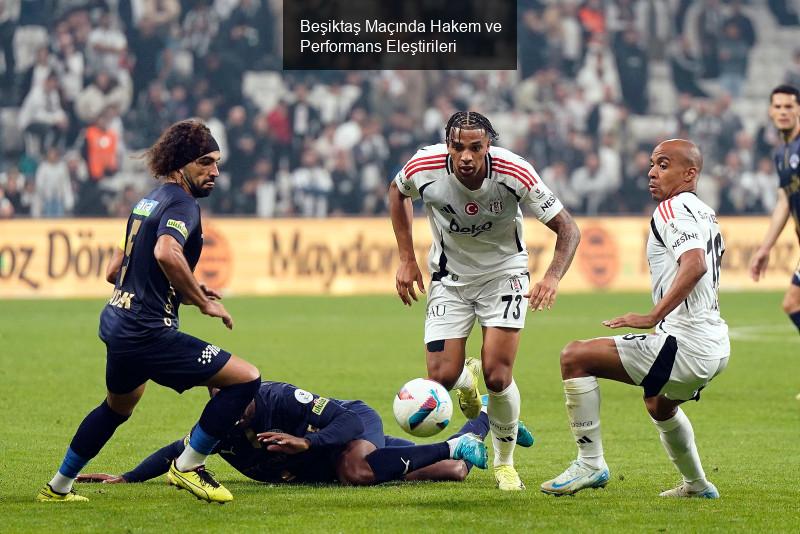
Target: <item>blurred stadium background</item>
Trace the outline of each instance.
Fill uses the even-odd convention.
[[[207,122],[223,149],[224,167],[217,191],[202,203],[208,221],[201,276],[234,294],[391,292],[395,246],[386,215],[385,191],[390,179],[419,146],[442,140],[445,119],[456,109],[476,109],[490,117],[500,134],[500,144],[528,158],[572,213],[583,217],[584,244],[564,289],[648,289],[641,216],[653,213],[645,177],[653,144],[667,137],[689,137],[701,146],[706,162],[698,195],[722,215],[737,216],[727,237],[725,289],[751,287],[746,278],[746,262],[761,238],[776,197],[777,178],[769,155],[778,138],[766,115],[770,89],[782,81],[800,83],[799,2],[795,0],[519,0],[519,69],[514,71],[281,71],[281,0],[1,0],[0,35],[3,62],[0,116],[0,219],[0,264],[0,296],[106,295],[102,269],[123,228],[114,217],[126,217],[134,202],[154,185],[138,155],[172,122],[194,116]],[[773,256],[767,287],[783,288],[796,262],[796,242],[788,229]],[[549,247],[548,234],[534,227],[527,237],[535,273],[538,252]],[[417,232],[422,259],[428,238],[425,230]]]

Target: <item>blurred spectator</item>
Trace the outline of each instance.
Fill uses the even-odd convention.
[[[83,141],[83,154],[88,171],[88,179],[80,184],[78,203],[76,214],[97,216],[108,214],[101,183],[115,174],[119,168],[118,149],[119,139],[118,135],[110,125],[115,113],[112,108],[107,108],[96,120],[93,124],[86,128]]]
[[[332,215],[355,215],[361,213],[363,196],[361,189],[361,184],[353,166],[353,163],[347,151],[339,151],[335,153],[331,177],[333,185],[330,210]]]
[[[757,40],[756,31],[750,18],[742,11],[742,0],[732,0],[730,3],[730,13],[724,24],[732,24],[738,27],[740,37],[746,44],[749,50],[755,45]]]
[[[732,97],[739,97],[747,74],[749,47],[740,32],[739,26],[733,22],[727,22],[723,28],[723,34],[719,42],[719,58],[718,63],[720,84]]]
[[[82,90],[75,103],[75,112],[78,118],[84,123],[90,123],[96,120],[103,111],[110,107],[114,106],[122,113],[127,112],[131,104],[132,92],[129,78],[126,73],[116,76],[107,70],[100,70],[94,76],[93,81]]]
[[[760,213],[771,212],[774,208],[777,198],[778,187],[776,187],[777,181],[773,161],[768,157],[759,159],[755,171],[746,171],[741,175],[740,184],[743,193],[742,197],[744,208],[748,213]]]
[[[194,5],[186,14],[183,20],[183,46],[194,55],[196,61],[205,56],[211,45],[219,30],[220,22],[218,14],[209,7],[210,0],[195,0]]]
[[[324,217],[328,215],[329,198],[333,185],[331,174],[320,163],[316,152],[312,149],[308,149],[303,154],[301,164],[292,174],[292,180],[296,193],[295,198],[298,214],[304,217]]]
[[[541,175],[542,179],[549,187],[553,193],[562,203],[568,210],[581,210],[582,206],[582,198],[573,188],[570,179],[566,163],[557,159],[549,166],[543,169]]]
[[[27,95],[35,87],[43,86],[47,77],[51,74],[60,75],[61,66],[56,58],[51,54],[47,47],[44,46],[37,49],[34,63],[23,75],[21,85],[21,90],[23,95]]]
[[[116,17],[109,11],[102,11],[96,25],[89,34],[86,50],[87,67],[90,74],[94,74],[102,70],[118,76],[125,66],[127,46],[127,39],[124,34],[117,26]]]
[[[0,98],[8,100],[5,101],[16,101],[16,96],[14,95],[15,83],[15,68],[16,66],[14,44],[14,38],[20,13],[20,0],[5,0],[0,8],[0,46],[3,50],[4,66]]]
[[[25,152],[34,157],[38,157],[53,146],[61,146],[64,141],[64,135],[69,125],[68,118],[62,106],[58,88],[58,75],[54,72],[49,72],[43,84],[33,86],[23,102],[18,117],[19,128],[25,133]]]
[[[724,16],[720,0],[701,0],[692,6],[697,9],[694,13],[695,21],[694,35],[700,51],[700,56],[703,66],[704,77],[715,78],[719,75],[718,63],[719,59],[719,40],[722,35]]]
[[[179,119],[175,119],[167,101],[169,93],[159,81],[152,81],[146,91],[139,95],[136,105],[128,116],[129,129],[126,139],[128,144],[134,149],[141,149],[151,146],[162,132],[172,123]],[[188,111],[181,119],[186,118],[188,115]]]
[[[630,213],[652,213],[652,198],[649,189],[650,152],[643,150],[639,150],[625,163],[625,167],[623,171],[623,176],[621,190],[624,194],[619,195],[620,211]]]
[[[216,107],[214,101],[209,98],[204,98],[198,102],[196,112],[196,117],[203,121],[208,127],[217,143],[222,154],[230,154],[225,125],[216,115]]]
[[[589,43],[584,64],[577,76],[576,82],[583,91],[587,102],[595,104],[602,100],[609,89],[616,100],[620,93],[618,73],[613,57],[602,37],[596,37]]]
[[[0,188],[4,193],[5,197],[11,205],[13,215],[18,216],[30,215],[31,200],[30,196],[26,193],[26,177],[21,173],[16,165],[10,165],[4,173],[0,174]]]
[[[62,217],[70,213],[74,204],[74,196],[66,162],[62,159],[60,149],[54,146],[47,149],[46,159],[39,164],[35,177],[35,196],[31,212],[34,217]]]
[[[606,34],[606,23],[603,5],[601,0],[585,0],[577,12],[578,19],[583,29],[585,42],[588,42],[589,38],[594,37],[601,36]]]
[[[306,85],[301,83],[294,88],[294,102],[288,106],[287,110],[290,130],[292,134],[291,147],[292,145],[290,160],[295,167],[298,164],[306,141],[313,139],[317,136],[321,128],[320,114],[317,108],[308,101],[308,89]]]
[[[161,55],[166,45],[166,37],[154,18],[145,17],[139,22],[138,31],[132,39],[132,47],[134,64],[132,74],[133,95],[134,99],[151,81],[164,78],[161,72],[164,66]]]
[[[527,9],[522,12],[518,38],[518,46],[519,60],[522,78],[526,78],[534,74],[547,65],[548,47],[548,39],[545,33],[545,25],[540,12],[533,9]]]
[[[640,114],[645,114],[647,110],[647,83],[649,78],[648,67],[648,58],[644,49],[639,42],[639,36],[633,27],[629,27],[616,37],[614,44],[614,53],[621,87],[622,97],[633,113]]]
[[[586,155],[584,165],[573,171],[570,180],[570,186],[581,196],[585,214],[592,216],[596,215],[602,211],[606,212],[604,204],[610,195],[617,190],[621,182],[619,174],[615,176],[610,168],[601,166],[601,160],[596,152],[591,152]]]
[[[796,87],[800,87],[800,48],[796,48],[793,54],[793,60],[791,64],[788,68],[784,75],[784,82],[788,84]]]
[[[153,26],[158,33],[164,32],[171,23],[178,21],[181,11],[181,6],[179,0],[130,0],[133,7],[134,25],[141,31],[144,26]]]
[[[4,190],[0,187],[0,219],[10,218],[14,216],[14,208],[12,204],[6,196]]]
[[[672,79],[676,89],[680,93],[686,93],[692,96],[703,97],[707,96],[706,92],[698,85],[698,79],[702,78],[703,70],[703,63],[692,53],[690,39],[686,36],[681,36],[669,45],[668,56],[672,74]]]
[[[800,25],[800,18],[798,15],[796,7],[794,4],[793,0],[768,0],[767,3],[770,10],[773,14],[777,23],[782,26],[791,26]]]

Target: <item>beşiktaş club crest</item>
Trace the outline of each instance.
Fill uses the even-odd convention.
[[[464,207],[464,210],[466,214],[472,216],[477,215],[479,211],[479,207],[477,203],[470,201],[472,202],[468,202]]]
[[[492,200],[489,205],[489,211],[494,214],[500,214],[503,210],[503,203],[501,200],[497,199],[498,200]]]
[[[518,277],[514,276],[509,279],[510,286],[512,291],[519,292],[522,290],[522,285],[520,280]]]

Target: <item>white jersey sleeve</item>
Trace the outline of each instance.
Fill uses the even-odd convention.
[[[424,147],[417,152],[396,175],[394,179],[401,193],[406,196],[410,197],[414,200],[421,197],[420,190],[426,184],[435,179],[432,176],[432,171],[440,171],[446,167],[447,155],[446,145],[442,144],[437,144]]]
[[[508,150],[497,147],[492,150],[492,169],[500,178],[506,187],[513,190],[514,194],[519,200],[519,204],[527,206],[540,222],[546,223],[562,210],[563,206],[544,182],[531,164],[523,158]]]
[[[677,261],[685,251],[695,249],[706,250],[706,242],[703,229],[684,202],[676,201],[674,197],[659,204],[654,213],[653,220],[666,248],[667,252]]]

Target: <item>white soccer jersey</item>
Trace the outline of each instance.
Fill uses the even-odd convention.
[[[678,260],[685,251],[699,248],[705,252],[707,271],[695,286],[684,302],[677,307],[660,322],[656,329],[674,336],[698,357],[713,359],[726,357],[730,353],[727,324],[720,316],[718,298],[721,258],[725,249],[715,212],[693,193],[685,192],[659,203],[650,222],[650,232],[647,244],[647,253],[652,282],[652,296],[654,303],[658,302],[671,286],[678,270]]]
[[[522,274],[528,271],[528,257],[523,232],[521,204],[527,205],[541,222],[546,223],[564,207],[544,183],[531,165],[519,156],[505,149],[491,146],[486,157],[487,175],[479,189],[474,191],[468,189],[457,179],[445,143],[425,147],[418,151],[396,176],[395,181],[401,193],[414,199],[422,197],[434,237],[429,257],[429,267],[434,281],[440,281],[446,285],[460,286],[491,279],[503,274]]]

